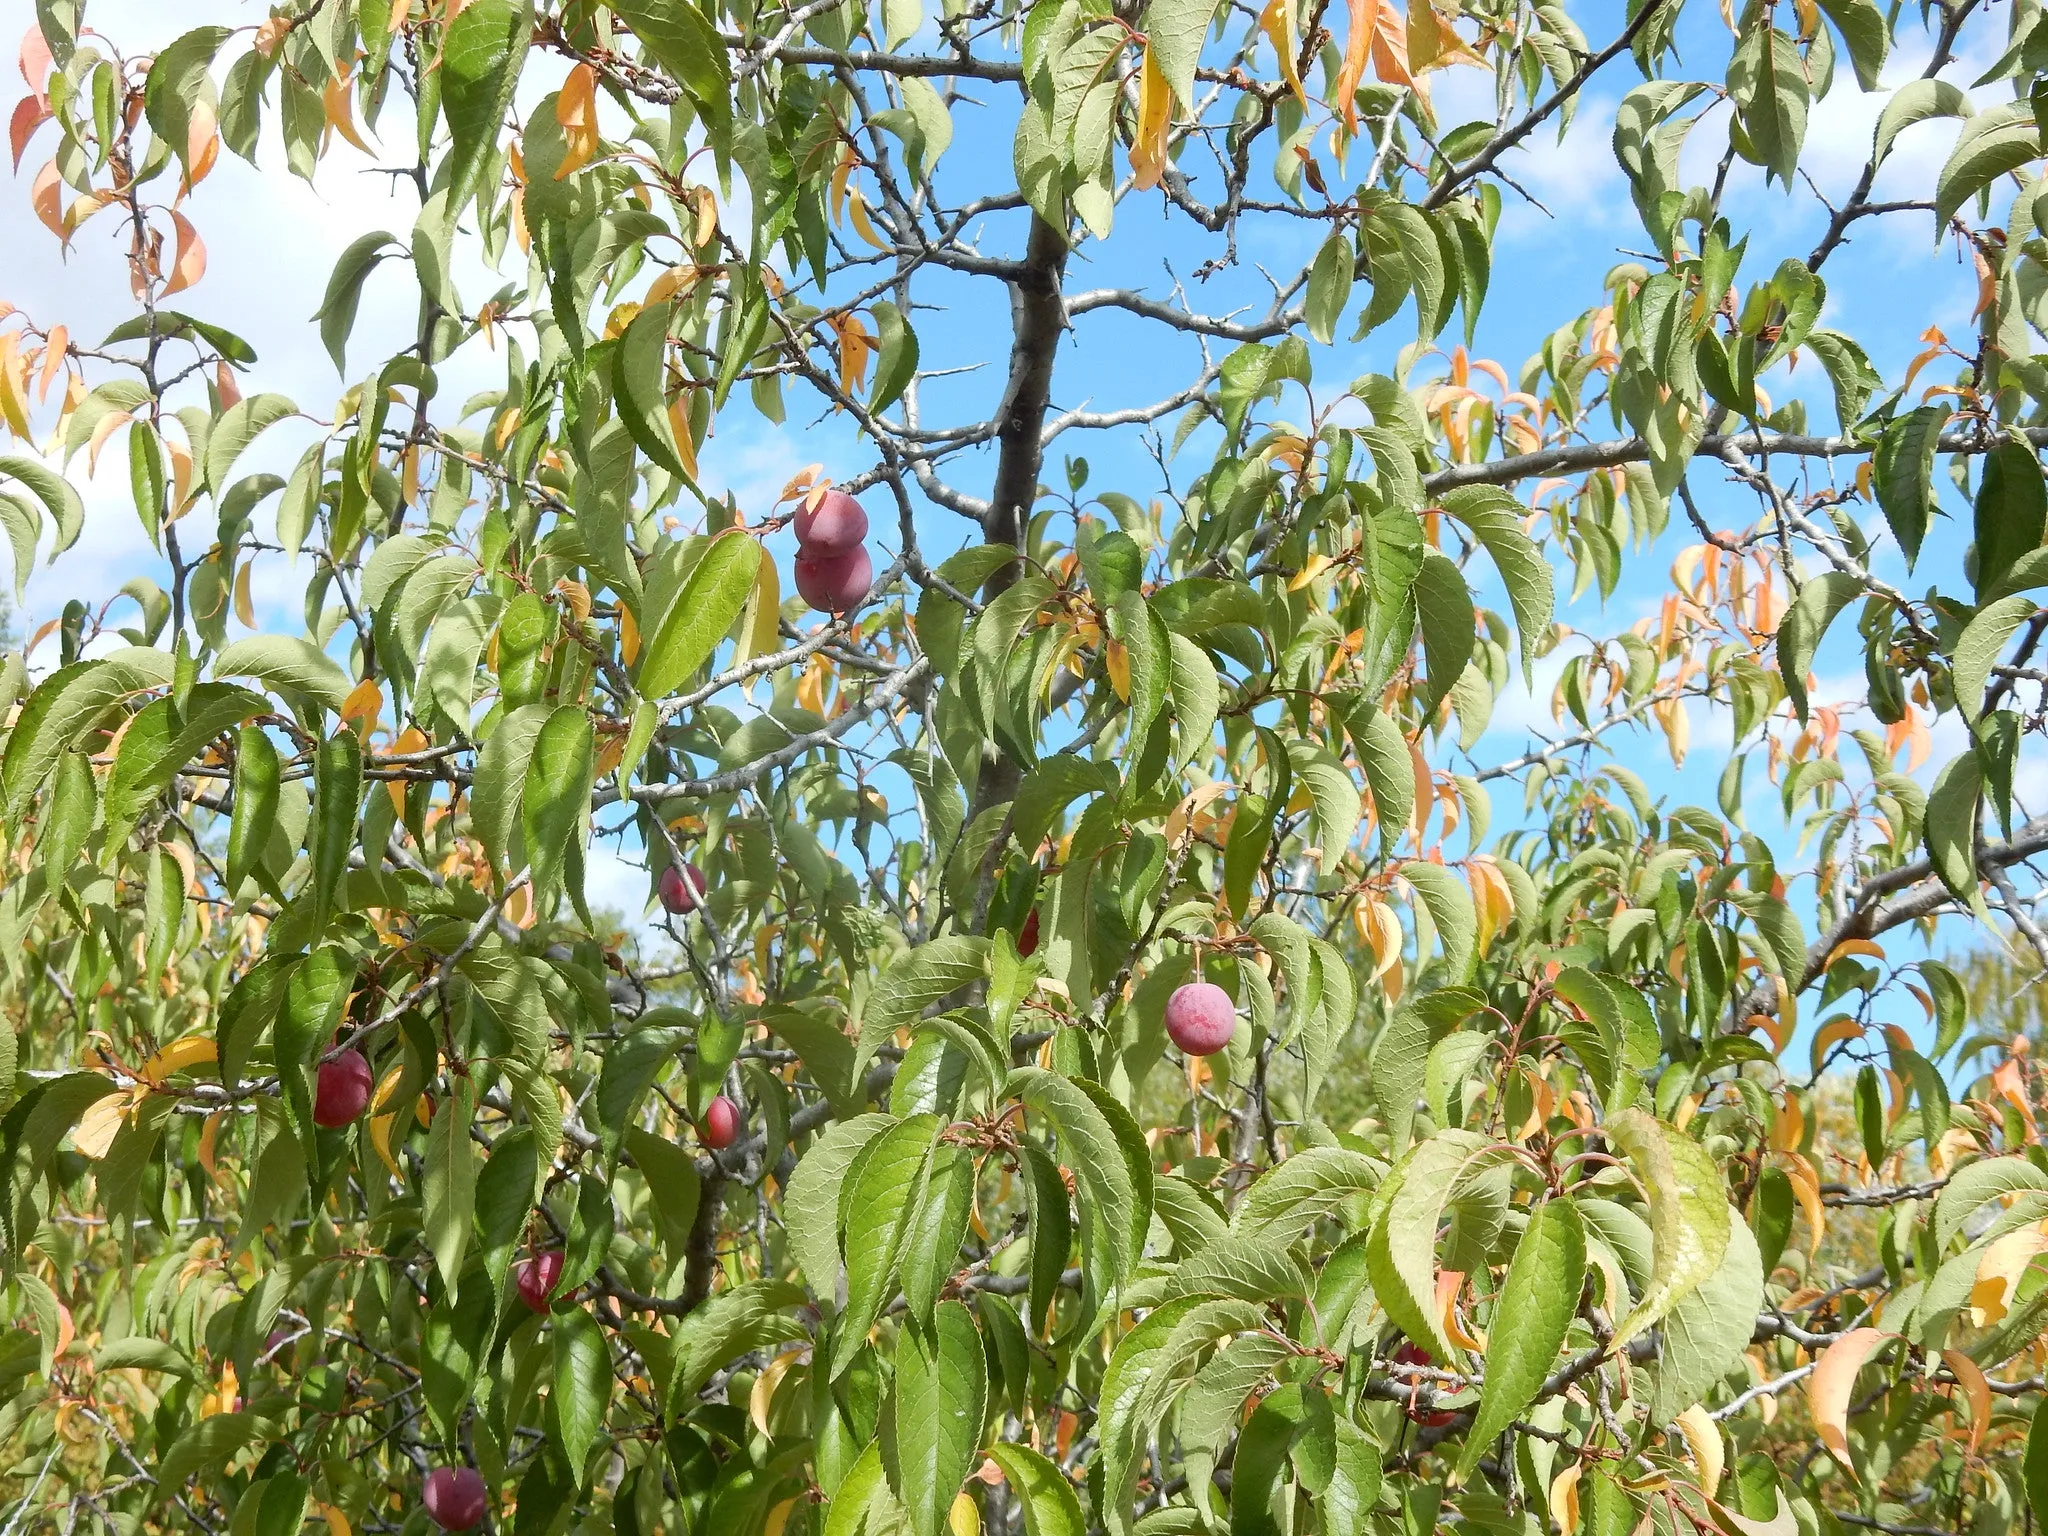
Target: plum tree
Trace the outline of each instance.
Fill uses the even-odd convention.
[[[757,1536],[1993,1535],[2048,1518],[2042,1017],[2048,703],[2048,232],[2041,5],[1498,0],[278,0],[23,4],[9,147],[21,180],[0,305],[0,511],[23,629],[0,654],[0,1534],[509,1531]]]

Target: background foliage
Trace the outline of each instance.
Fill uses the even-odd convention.
[[[0,915],[0,1436],[17,1530],[420,1531],[427,1470],[477,1468],[499,1530],[752,1533],[1632,1531],[1994,1533],[2048,1511],[2048,1435],[2029,1449],[2048,1303],[2048,1160],[2039,1135],[2043,683],[2048,263],[2036,110],[2048,49],[2036,0],[1755,4],[1681,22],[1679,0],[1582,17],[1551,0],[1271,2],[855,0],[293,0],[257,23],[232,6],[146,57],[69,0],[37,0],[11,134],[41,238],[125,249],[134,305],[92,337],[16,310],[0,325],[0,512],[21,581],[75,543],[121,470],[159,579],[96,583],[6,657]],[[375,155],[417,216],[338,251],[315,326],[346,386],[334,401],[285,399],[204,285],[210,174],[230,155],[316,182],[344,149]],[[1519,150],[1586,104],[1607,115],[1644,244],[1514,372],[1470,353]],[[1926,220],[1979,284],[1974,329],[1887,373],[1830,318],[1823,268],[1866,221]],[[825,619],[784,595],[781,530],[827,480],[866,497],[876,580],[853,612]],[[801,474],[771,506],[713,493],[698,462],[717,422],[853,427],[861,457]],[[588,901],[601,838],[648,868],[700,867],[708,894],[650,949]],[[1060,368],[1098,321],[1119,346],[1192,361],[1162,397],[1101,409]],[[1861,176],[1823,193],[1802,163],[1810,115],[1841,78],[1883,102]],[[1732,227],[1724,194],[1749,166],[1820,209],[1810,250]],[[1198,974],[1233,993],[1241,1021],[1225,1052],[1188,1059],[1165,1034],[1166,997]],[[349,343],[388,266],[417,279],[412,344],[376,359]],[[1541,676],[1561,730],[1518,755],[1475,756],[1494,711]],[[349,1049],[372,1061],[376,1095],[354,1125],[314,1123],[316,1070]],[[1875,192],[1900,136],[1942,118],[1953,144],[1902,197]],[[1592,636],[1558,617],[1578,597],[1656,590],[1641,620]],[[1706,807],[1670,792],[1696,731],[1726,766]],[[520,1301],[515,1263],[564,1254],[549,1310]],[[714,1151],[696,1129],[718,1094],[744,1107],[741,1139]],[[973,316],[1010,317],[1003,347],[979,356]],[[1092,472],[1076,442],[1137,444]]]

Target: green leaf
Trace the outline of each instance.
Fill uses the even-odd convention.
[[[627,327],[613,356],[613,387],[620,418],[635,443],[657,464],[678,478],[689,479],[667,410],[668,390],[666,359],[670,305],[657,303],[641,310]]]
[[[930,1157],[941,1124],[936,1116],[926,1114],[903,1120],[876,1137],[858,1157],[843,1185],[837,1220],[844,1233],[842,1248],[847,1278],[845,1303],[834,1334],[830,1365],[830,1377],[836,1381],[865,1343],[865,1336],[893,1292],[903,1239],[922,1200]]]
[[[864,1073],[876,1050],[898,1030],[917,1021],[932,1004],[987,974],[988,940],[977,936],[951,935],[899,954],[876,983],[862,1015],[853,1072],[856,1081]]]
[[[1477,916],[1469,888],[1456,872],[1442,865],[1412,859],[1399,867],[1399,874],[1413,887],[1437,927],[1449,977],[1454,983],[1468,978],[1474,959],[1477,936]]]
[[[1606,1136],[1629,1157],[1647,1193],[1653,1242],[1653,1269],[1650,1282],[1634,1309],[1616,1325],[1616,1347],[1662,1320],[1686,1296],[1716,1271],[1724,1259],[1733,1224],[1724,1180],[1712,1157],[1696,1141],[1634,1107],[1608,1118]]]
[[[470,1236],[475,1204],[477,1161],[470,1133],[476,1112],[476,1090],[472,1078],[457,1077],[450,1092],[438,1103],[428,1131],[425,1153],[423,1214],[427,1241],[447,1293],[455,1294]]]
[[[1183,111],[1191,115],[1199,106],[1194,90],[1195,73],[1204,41],[1217,7],[1210,0],[1151,0],[1144,13],[1142,27],[1150,45],[1154,60]]]
[[[555,1314],[552,1327],[554,1363],[552,1406],[561,1432],[562,1449],[577,1484],[583,1483],[590,1450],[603,1434],[614,1381],[609,1350],[600,1325],[588,1311],[573,1306]]]
[[[280,393],[260,393],[243,399],[227,409],[213,425],[207,436],[204,463],[205,484],[218,500],[229,484],[234,465],[251,442],[270,426],[298,413],[295,403]]]
[[[1442,498],[1442,509],[1470,532],[1489,553],[1507,590],[1516,623],[1525,677],[1532,680],[1536,648],[1549,631],[1555,606],[1554,578],[1548,561],[1523,528],[1524,508],[1511,496],[1495,487],[1470,487],[1453,490]]]
[[[1384,1213],[1371,1230],[1367,1245],[1367,1266],[1380,1304],[1401,1331],[1441,1361],[1457,1360],[1459,1353],[1445,1334],[1435,1308],[1437,1239],[1444,1211],[1466,1180],[1508,1159],[1510,1150],[1472,1132],[1454,1128],[1438,1131],[1398,1165],[1379,1194]]]
[[[892,1120],[881,1113],[866,1113],[829,1125],[799,1160],[783,1196],[782,1213],[791,1253],[814,1293],[824,1300],[834,1299],[841,1267],[837,1234],[843,1182],[861,1153]]]
[[[1023,1512],[1026,1536],[1085,1536],[1086,1526],[1081,1504],[1072,1484],[1053,1462],[1037,1451],[1016,1443],[997,1441],[988,1447],[987,1455],[997,1464]]]
[[[102,659],[79,661],[50,674],[32,692],[9,733],[4,759],[0,761],[0,789],[4,789],[7,822],[18,827],[26,816],[32,797],[50,780],[64,752],[78,745],[117,703],[138,692],[167,685],[172,677],[172,657],[167,653],[133,646]]]
[[[1819,0],[1820,6],[1841,34],[1850,56],[1859,86],[1866,92],[1878,90],[1890,43],[1890,25],[1884,10],[1872,0]]]
[[[754,536],[733,528],[713,538],[654,629],[639,670],[638,687],[643,696],[656,700],[676,692],[710,656],[738,619],[757,578],[762,551]]]
[[[703,14],[692,4],[666,0],[606,0],[611,10],[628,22],[646,53],[668,73],[683,84],[703,117],[713,145],[721,145],[731,136],[732,86],[726,47]]]
[[[1426,665],[1426,683],[1417,692],[1425,715],[1431,714],[1463,673],[1472,655],[1475,637],[1475,611],[1469,589],[1455,563],[1435,549],[1426,550],[1414,587]]]
[[[233,798],[226,854],[227,882],[231,895],[262,870],[263,858],[275,825],[280,795],[281,763],[275,745],[261,726],[245,725],[238,734],[232,783]]]
[[[281,634],[261,634],[230,644],[217,655],[212,668],[217,677],[251,677],[276,694],[300,696],[338,714],[353,686],[347,675],[331,657],[307,639]]]
[[[1968,118],[1937,180],[1933,198],[1937,239],[1947,231],[1952,218],[1962,206],[2004,176],[2041,158],[2041,140],[2030,102],[2023,100],[1995,105]]]
[[[1750,149],[1748,156],[1789,189],[1794,181],[1807,126],[1810,95],[1803,64],[1795,41],[1780,29],[1768,25],[1768,13],[1762,13],[1762,22],[1751,26],[1732,59],[1728,74],[1729,90]]]
[[[1910,569],[1916,561],[1935,503],[1931,479],[1939,435],[1948,420],[1948,407],[1933,403],[1894,419],[1884,432],[1872,464],[1877,498]]]
[[[1662,1322],[1650,1409],[1654,1421],[1666,1424],[1707,1396],[1714,1384],[1739,1365],[1751,1340],[1757,1316],[1765,1308],[1764,1269],[1757,1241],[1748,1224],[1738,1219],[1730,1224],[1728,1245],[1720,1265],[1694,1290],[1680,1300]]]
[[[1311,266],[1304,302],[1304,323],[1310,335],[1320,344],[1331,344],[1343,312],[1349,301],[1357,257],[1350,240],[1341,231],[1333,233],[1324,243]]]
[[[195,1475],[222,1466],[265,1433],[266,1423],[249,1412],[211,1414],[186,1430],[165,1451],[155,1472],[153,1500],[166,1500],[180,1492],[188,1479]]]
[[[2014,594],[1982,608],[1971,618],[1955,645],[1952,661],[1953,692],[1965,719],[1975,722],[1981,711],[1990,675],[2011,636],[2038,611],[2033,599]]]
[[[1829,571],[1808,580],[1783,617],[1777,635],[1778,664],[1785,690],[1802,723],[1808,718],[1806,683],[1817,648],[1836,617],[1851,602],[1866,593],[1861,583],[1845,572]]]
[[[688,1314],[674,1332],[673,1367],[668,1400],[673,1414],[676,1405],[693,1405],[697,1395],[719,1369],[749,1351],[807,1338],[803,1325],[784,1313],[806,1305],[809,1299],[802,1288],[779,1280],[754,1280],[718,1293],[695,1311]]]
[[[1152,1161],[1130,1113],[1096,1085],[1034,1067],[1018,1067],[1011,1072],[1006,1092],[1049,1121],[1059,1137],[1062,1161],[1073,1168],[1079,1180],[1083,1215],[1098,1218],[1111,1246],[1107,1257],[1109,1284],[1117,1284],[1134,1269],[1142,1253],[1151,1215]]]
[[[450,132],[447,208],[450,221],[459,217],[481,182],[484,169],[496,150],[499,133],[513,102],[533,28],[532,0],[475,0],[448,25],[438,60],[441,102]]]
[[[551,706],[529,703],[502,717],[479,753],[471,806],[471,822],[494,867],[504,877],[516,872],[506,870],[514,830],[523,827],[522,808],[534,746],[544,724],[553,716]]]
[[[920,353],[917,335],[902,312],[888,300],[878,300],[870,307],[876,323],[880,356],[869,392],[868,409],[879,414],[899,400],[915,375]]]
[[[1518,1242],[1494,1316],[1481,1401],[1459,1461],[1459,1477],[1468,1476],[1496,1438],[1530,1406],[1550,1374],[1576,1311],[1585,1271],[1585,1238],[1578,1212],[1568,1199],[1549,1199],[1535,1209]]]
[[[1260,1175],[1246,1192],[1232,1218],[1232,1230],[1249,1236],[1271,1231],[1275,1237],[1291,1234],[1337,1213],[1356,1196],[1375,1192],[1386,1176],[1386,1167],[1376,1159],[1346,1148],[1325,1146],[1305,1148]]]
[[[1941,768],[1928,795],[1923,832],[1926,850],[1934,871],[1955,898],[1974,908],[1982,903],[1974,851],[1979,820],[1982,776],[1976,752],[1968,748]]]
[[[527,767],[521,819],[536,911],[544,915],[552,913],[566,873],[571,880],[570,897],[580,913],[583,908],[582,858],[570,856],[581,851],[587,839],[586,827],[595,762],[594,732],[588,712],[579,706],[563,705],[549,714],[536,735]]]
[[[929,1338],[910,1328],[898,1336],[894,1397],[881,1442],[891,1488],[907,1510],[914,1536],[940,1536],[963,1481],[974,1465],[987,1411],[987,1368],[981,1335],[970,1311],[958,1300],[940,1303]]]
[[[267,698],[232,684],[207,683],[194,686],[181,704],[168,696],[146,705],[131,721],[107,781],[104,803],[108,848],[123,846],[139,817],[218,736],[271,708]]]
[[[2034,1411],[2030,1423],[2022,1463],[2022,1477],[2027,1508],[2033,1524],[2039,1529],[2048,1524],[2048,1400],[2044,1400]]]
[[[1872,163],[1881,166],[1898,134],[1913,124],[1937,117],[1969,118],[1974,112],[1966,89],[1947,80],[1916,78],[1905,83],[1891,95],[1879,117],[1874,132]]]
[[[346,374],[345,350],[357,313],[364,283],[375,267],[391,253],[386,248],[400,245],[391,233],[379,230],[362,235],[345,248],[332,270],[320,308],[312,318],[319,322],[321,338],[339,373]]]
[[[42,505],[57,531],[51,554],[52,559],[75,543],[83,529],[85,512],[82,497],[63,476],[37,460],[17,455],[0,455],[0,474],[23,483]]]
[[[1345,712],[1345,722],[1361,764],[1372,797],[1382,853],[1390,854],[1405,835],[1414,811],[1416,778],[1410,746],[1397,721],[1361,696]]]

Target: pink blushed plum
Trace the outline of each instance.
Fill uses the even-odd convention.
[[[544,1313],[549,1310],[552,1296],[563,1270],[564,1256],[560,1250],[545,1250],[515,1266],[515,1282],[520,1299],[534,1313]]]
[[[1174,1043],[1189,1056],[1209,1056],[1223,1050],[1233,1037],[1236,1025],[1235,1007],[1230,995],[1217,985],[1206,982],[1195,982],[1181,986],[1170,997],[1165,1010],[1166,1027]]]
[[[368,1105],[373,1087],[373,1075],[369,1063],[359,1051],[349,1049],[320,1064],[317,1074],[313,1116],[316,1125],[325,1128],[337,1128],[354,1122]]]
[[[480,1473],[469,1467],[439,1467],[429,1473],[423,1485],[423,1504],[429,1516],[441,1529],[449,1531],[468,1531],[482,1522],[488,1503],[487,1489]]]
[[[855,609],[867,595],[873,583],[873,564],[864,548],[856,547],[843,553],[814,555],[806,551],[799,552],[794,565],[796,589],[812,609],[831,614],[842,614]]]
[[[713,1150],[723,1150],[731,1146],[737,1139],[741,1124],[741,1118],[737,1105],[722,1095],[713,1099],[706,1109],[700,1127],[700,1137],[704,1144]]]
[[[814,507],[807,505],[799,509],[794,520],[796,537],[805,554],[816,556],[847,553],[859,545],[868,533],[868,518],[861,504],[851,496],[835,488],[825,492]]]
[[[663,871],[658,884],[658,899],[665,910],[672,915],[687,914],[695,909],[703,897],[707,888],[703,873],[693,863],[679,866],[672,865]]]

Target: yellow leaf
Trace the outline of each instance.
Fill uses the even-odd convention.
[[[1310,106],[1299,76],[1295,57],[1297,45],[1294,9],[1291,0],[1269,0],[1259,17],[1259,24],[1278,55],[1284,78],[1304,108]]]
[[[632,666],[637,659],[640,648],[640,637],[638,627],[630,610],[622,606],[620,622],[620,646],[621,658],[625,665]],[[764,560],[762,565],[768,565],[773,562]]]
[[[381,688],[375,679],[365,678],[355,686],[345,700],[339,713],[344,724],[353,721],[357,724],[359,733],[365,737],[375,728],[382,711],[384,700]]]
[[[31,203],[38,220],[62,241],[68,243],[61,211],[62,184],[56,162],[53,158],[38,172],[31,187]]]
[[[1980,1259],[1970,1296],[1971,1319],[1974,1326],[1987,1328],[2004,1318],[2020,1279],[2034,1259],[2048,1249],[2048,1223],[2040,1223],[2004,1235],[1990,1244]]]
[[[1576,1529],[1579,1523],[1580,1509],[1578,1489],[1582,1468],[1579,1463],[1573,1462],[1551,1482],[1548,1492],[1548,1504],[1553,1519],[1566,1536]]]
[[[161,1084],[173,1074],[200,1065],[217,1061],[217,1045],[211,1037],[193,1034],[176,1041],[156,1053],[140,1070],[140,1076],[152,1084]]]
[[[0,332],[0,411],[15,436],[25,439],[32,437],[32,426],[29,418],[26,388],[26,368],[19,354],[17,332]]]
[[[749,1416],[763,1437],[770,1437],[769,1417],[775,1392],[791,1368],[799,1359],[797,1352],[789,1351],[778,1355],[765,1366],[756,1378],[749,1397]]]
[[[1839,1335],[1821,1355],[1807,1385],[1810,1407],[1820,1440],[1851,1480],[1857,1476],[1850,1460],[1847,1442],[1847,1418],[1857,1374],[1877,1348],[1895,1335],[1874,1328],[1860,1327]]]
[[[1141,191],[1159,184],[1168,158],[1171,111],[1171,92],[1148,42],[1144,51],[1140,70],[1138,119],[1130,150],[1130,155],[1136,186]]]
[[[856,233],[867,243],[879,250],[893,250],[893,244],[880,238],[871,221],[864,198],[858,186],[851,188],[850,205],[850,218]]]
[[[250,588],[252,561],[245,561],[237,570],[233,586],[233,604],[236,617],[244,627],[252,629],[257,628]]]
[[[956,1495],[948,1516],[949,1536],[979,1536],[981,1528],[978,1506],[968,1494],[962,1492]]]
[[[1698,1470],[1699,1484],[1703,1492],[1711,1496],[1717,1491],[1725,1465],[1725,1447],[1719,1430],[1703,1404],[1695,1403],[1676,1419],[1676,1425],[1686,1442]]]
[[[101,1098],[85,1111],[72,1133],[73,1146],[84,1157],[97,1162],[104,1157],[135,1106],[147,1090],[138,1086]]]
[[[1301,570],[1286,584],[1289,592],[1298,591],[1308,586],[1324,571],[1328,569],[1333,563],[1329,557],[1319,552],[1311,553]]]
[[[314,1502],[314,1511],[327,1525],[329,1536],[353,1536],[352,1528],[345,1514],[336,1507],[324,1503]],[[409,6],[411,0],[398,0],[399,6]]]
[[[678,457],[686,472],[693,480],[697,474],[697,443],[691,427],[686,395],[680,395],[666,408],[676,446]]]
[[[1130,664],[1128,650],[1121,641],[1112,638],[1107,643],[1105,651],[1105,667],[1113,688],[1121,701],[1128,703],[1130,696]]]

